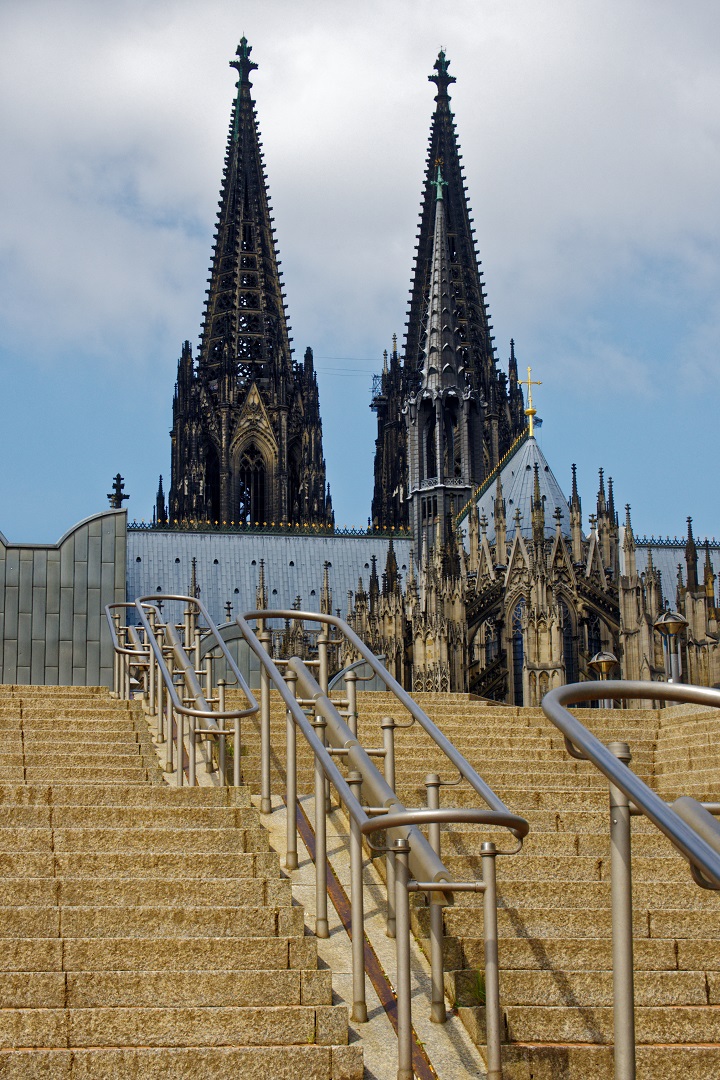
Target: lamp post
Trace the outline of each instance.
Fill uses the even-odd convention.
[[[598,674],[601,681],[606,681],[610,673],[618,662],[614,654],[608,651],[601,650],[594,655],[588,662],[588,666],[594,670]],[[603,699],[601,703],[601,707],[609,709],[613,709],[613,702],[609,699]]]
[[[680,613],[672,610],[667,610],[654,622],[654,628],[662,635],[666,677],[668,683],[680,682],[681,673],[680,668],[679,634],[689,623]]]

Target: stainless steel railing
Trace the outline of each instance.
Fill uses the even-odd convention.
[[[138,676],[147,710],[154,718],[156,740],[164,749],[165,772],[175,772],[177,786],[184,786],[185,717],[188,721],[188,782],[191,787],[196,784],[198,747],[201,739],[212,739],[218,743],[218,769],[221,783],[225,783],[227,738],[233,742],[233,784],[238,787],[241,782],[241,719],[258,712],[258,704],[204,605],[199,599],[175,594],[155,594],[140,598],[133,604],[110,604],[105,609],[115,655],[115,693],[122,698],[130,698],[132,671]],[[204,669],[199,668],[200,644],[202,636],[209,637],[221,652],[248,704],[244,709],[228,710],[225,706],[225,687],[222,679],[213,695],[212,658],[207,656]],[[162,622],[158,603],[179,602],[185,605],[183,624]],[[119,611],[128,609],[136,611],[140,627],[120,626]],[[204,762],[209,773],[215,771],[211,748]],[[174,677],[178,675],[184,689],[181,698]],[[232,730],[224,729],[227,720],[233,721]]]
[[[116,655],[116,693],[129,697],[133,675],[156,726],[158,742],[166,746],[165,769],[176,771],[177,785],[184,784],[183,749],[189,749],[189,783],[196,783],[196,741],[204,736],[217,739],[220,762],[217,781],[225,783],[224,747],[227,737],[234,736],[234,783],[240,783],[240,718],[260,710],[261,812],[271,813],[270,690],[274,686],[286,709],[286,785],[287,823],[285,865],[290,872],[298,867],[297,815],[297,731],[306,741],[314,756],[316,936],[328,937],[326,817],[331,787],[349,819],[352,925],[364,931],[363,840],[368,844],[371,858],[386,856],[387,932],[395,938],[397,963],[398,1080],[412,1080],[409,892],[425,892],[430,905],[431,1020],[445,1021],[443,965],[443,908],[458,890],[484,893],[487,1074],[490,1080],[501,1080],[501,1020],[497,947],[496,858],[518,852],[529,827],[525,819],[513,814],[341,618],[293,610],[251,612],[236,619],[243,638],[260,663],[260,704],[254,697],[201,601],[185,596],[155,595],[141,598],[133,605],[110,605],[106,610]],[[391,717],[382,718],[382,747],[363,747],[357,737],[357,674],[352,667],[344,673],[346,699],[333,701],[328,695],[329,653],[344,642],[358,653],[410,714],[410,723],[399,724]],[[409,810],[396,795],[395,730],[418,723],[459,776],[443,781],[436,772],[426,777],[427,807]],[[489,841],[482,843],[482,878],[474,881],[454,881],[441,858],[441,824],[462,822],[511,832],[517,844],[505,853]],[[275,659],[269,654],[275,640],[266,623],[275,618],[317,623],[317,660]],[[352,933],[353,1020],[367,1021],[364,932]],[[213,686],[212,655],[217,647],[245,696],[249,708],[228,711],[221,679]],[[440,788],[465,781],[486,805],[480,809],[440,808]],[[163,622],[158,602],[185,603],[183,623]],[[136,609],[139,627],[120,627],[120,609]],[[224,730],[224,720],[234,719],[234,732]],[[386,836],[379,844],[375,834],[381,830]],[[189,724],[188,740],[185,736],[184,718]],[[257,634],[249,622],[260,622]],[[382,758],[382,772],[373,762]],[[173,765],[173,724],[176,734]]]
[[[388,934],[396,939],[398,1024],[398,1080],[412,1080],[409,914],[409,891],[425,891],[430,903],[431,1019],[439,1023],[446,1019],[443,978],[443,907],[456,891],[483,892],[486,1001],[486,1054],[489,1080],[501,1079],[501,1021],[497,951],[496,857],[518,852],[530,826],[522,817],[515,816],[343,620],[331,615],[291,610],[260,610],[237,617],[237,624],[261,665],[261,725],[268,725],[261,733],[261,805],[270,808],[270,683],[280,693],[287,710],[286,741],[286,803],[288,808],[285,865],[290,870],[297,868],[297,836],[294,809],[297,798],[296,727],[302,732],[314,753],[317,937],[328,937],[326,812],[328,808],[327,780],[332,784],[350,820],[351,901],[353,925],[363,926],[362,841],[381,829],[387,834],[383,845],[370,844],[372,856],[386,855],[387,911]],[[380,678],[460,775],[449,784],[465,781],[485,803],[488,809],[441,809],[439,803],[440,776],[432,773],[426,778],[428,808],[407,810],[396,794],[394,732],[400,726],[391,716],[382,720],[383,747],[366,749],[357,739],[356,672],[350,667],[345,674],[346,694],[344,716],[328,694],[328,647],[333,645],[326,628],[337,630]],[[510,852],[499,851],[491,841],[482,844],[482,881],[455,882],[441,860],[441,823],[466,822],[510,831],[518,843]],[[276,618],[321,623],[322,631],[318,636],[318,680],[297,656],[284,662],[285,678],[266,649],[270,638],[265,623]],[[353,932],[353,1020],[366,1021],[363,934]],[[339,757],[349,771],[345,779],[335,763]],[[383,774],[373,765],[373,756],[384,759]],[[263,629],[255,636],[248,621],[258,621]],[[311,722],[305,714],[305,707],[314,715]],[[428,826],[428,840],[419,829]]]
[[[611,855],[611,896],[614,1020],[614,1063],[616,1080],[635,1080],[634,974],[632,925],[631,816],[646,816],[688,861],[693,878],[702,888],[720,889],[720,829],[712,815],[720,813],[720,804],[703,804],[685,796],[669,806],[628,768],[631,756],[629,744],[618,741],[604,746],[579,720],[568,712],[566,706],[599,699],[651,699],[720,707],[720,691],[680,684],[631,681],[599,681],[558,687],[547,694],[542,701],[543,711],[564,736],[566,748],[573,757],[590,761],[609,780]]]

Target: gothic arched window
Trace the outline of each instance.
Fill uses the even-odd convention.
[[[578,666],[577,647],[573,630],[573,625],[568,605],[562,598],[560,604],[563,620],[563,655],[565,666],[566,680],[568,684],[578,682]]]
[[[238,519],[247,523],[262,522],[267,519],[266,506],[266,474],[265,461],[257,447],[252,444],[245,449],[240,459],[238,476],[239,482]]]
[[[600,616],[594,612],[588,616],[587,629],[588,653],[589,658],[593,656],[602,649],[601,628]]]
[[[515,607],[512,617],[512,647],[513,681],[514,705],[523,706],[523,676],[524,644],[522,628],[522,622],[525,606],[525,600],[521,599]]]

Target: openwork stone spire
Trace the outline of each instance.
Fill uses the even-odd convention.
[[[280,391],[290,375],[290,340],[284,305],[270,205],[254,101],[251,97],[250,73],[258,67],[250,58],[251,48],[244,37],[230,66],[238,71],[237,94],[232,108],[206,307],[200,347],[199,370],[221,376],[228,365],[246,384],[257,378],[270,379]]]
[[[231,524],[332,524],[332,507],[326,483],[318,393],[312,350],[307,349],[302,365],[293,362],[256,113],[249,76],[257,68],[245,37],[230,64],[238,73],[229,129],[207,298],[197,364],[186,341],[180,361],[173,410],[173,456],[169,514],[171,521],[205,520]]]
[[[497,371],[485,295],[480,270],[448,89],[454,82],[446,55],[441,50],[429,79],[437,88],[421,202],[420,224],[412,277],[404,355],[400,364],[376,380],[372,405],[378,416],[374,494],[371,514],[376,525],[406,525],[409,520],[409,456],[397,423],[409,396],[416,394],[427,377],[427,359],[432,346],[429,302],[433,288],[437,230],[442,227],[447,278],[443,288],[455,338],[455,376],[458,387],[476,392],[483,401],[482,462],[472,470],[479,480],[492,470],[524,427],[522,393],[517,380],[517,366],[513,351],[510,390],[505,374]],[[438,200],[438,169],[442,180],[442,199]]]

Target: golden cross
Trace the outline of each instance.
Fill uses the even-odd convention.
[[[528,393],[527,402],[527,407],[524,414],[528,417],[529,436],[533,438],[534,432],[534,418],[538,411],[533,407],[532,394],[532,385],[542,385],[541,381],[531,380],[531,367],[528,365],[527,372],[528,376],[526,380],[518,380],[521,386],[527,386]]]

